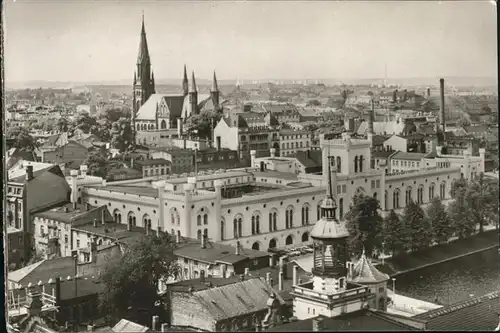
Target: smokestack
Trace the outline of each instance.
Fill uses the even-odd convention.
[[[235,253],[236,255],[240,255],[240,243],[238,240],[236,243],[236,249]]]
[[[27,165],[26,168],[26,181],[31,181],[34,177],[33,170],[33,166],[31,165]]]
[[[221,138],[222,137],[218,136],[216,138],[216,145],[217,151],[220,151],[221,149]]]
[[[443,78],[441,78],[440,81],[440,102],[441,100],[440,107],[440,119],[439,119],[441,126],[441,130],[444,136],[445,130],[445,104],[444,85],[445,83]]]
[[[369,113],[368,126],[368,132],[369,134],[373,134],[373,130],[374,114],[374,101],[372,97],[371,102],[371,109]]]

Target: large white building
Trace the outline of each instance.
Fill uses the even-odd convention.
[[[154,230],[159,229],[185,237],[201,239],[204,233],[211,241],[234,245],[238,239],[242,247],[264,250],[275,247],[280,248],[310,242],[309,234],[314,224],[320,217],[320,207],[327,184],[327,158],[331,156],[335,158],[337,184],[333,190],[337,198],[338,218],[342,220],[355,194],[360,191],[380,200],[381,214],[386,215],[392,208],[398,213],[402,211],[410,199],[424,206],[437,196],[446,203],[450,198],[451,183],[462,176],[467,178],[474,177],[484,170],[484,152],[478,157],[468,155],[460,156],[441,155],[439,146],[436,153],[426,155],[416,168],[395,173],[383,166],[376,170],[370,168],[371,153],[370,140],[353,139],[346,132],[342,139],[322,140],[323,174],[297,174],[251,168],[246,169],[221,171],[213,174],[200,174],[195,177],[181,178],[169,176],[123,181],[84,187],[82,191],[83,201],[95,206],[105,205],[118,223],[127,223],[138,226],[149,226]]]

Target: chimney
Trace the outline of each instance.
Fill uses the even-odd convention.
[[[161,332],[168,332],[169,324],[167,323],[162,323],[161,326]]]
[[[30,181],[34,178],[33,171],[33,166],[31,165],[27,165],[26,168],[26,181]]]
[[[240,244],[239,239],[236,243],[236,249],[235,253],[236,255],[240,255]]]
[[[221,267],[221,276],[222,278],[226,278],[227,268],[225,264],[222,264]]]
[[[275,158],[276,156],[276,149],[274,148],[270,148],[270,156],[271,158]]]
[[[106,209],[102,208],[101,213],[101,224],[104,225],[105,225],[105,210]]]
[[[274,283],[274,282],[273,278],[270,278],[269,281],[269,285],[272,287]]]
[[[59,304],[60,302],[61,288],[60,283],[61,285],[60,277],[56,277],[55,282],[55,296],[56,304]]]
[[[269,255],[269,267],[274,267],[275,263],[274,262],[274,255],[270,254],[272,255]]]
[[[134,159],[135,158],[131,157],[130,164],[130,168],[133,169],[134,167]]]
[[[373,131],[374,113],[375,113],[374,108],[374,100],[372,97],[371,102],[371,108],[369,113],[368,126],[368,134],[374,134]]]
[[[323,329],[323,320],[325,320],[321,317],[317,317],[312,319],[312,331],[322,331]]]
[[[181,237],[179,232],[177,232],[176,235],[176,242],[178,245],[181,241]]]
[[[255,332],[261,332],[261,326],[260,322],[257,322],[255,326]]]
[[[85,208],[86,206],[86,211],[89,211],[91,206],[89,203],[86,203]]]
[[[151,327],[153,331],[159,331],[159,323],[160,325],[159,320],[159,316],[153,316],[152,319],[152,327]]]
[[[245,281],[245,275],[244,274],[240,274],[240,281]]]
[[[266,283],[270,285],[271,285],[271,272],[267,272],[266,275]]]
[[[439,119],[441,126],[441,132],[444,134],[446,130],[445,127],[445,100],[444,85],[445,83],[443,78],[441,78],[440,81],[440,119]]]
[[[249,269],[247,266],[244,271],[244,275],[248,276],[249,274]]]
[[[64,207],[64,212],[67,213],[69,212],[69,208],[68,207]]]
[[[250,152],[251,158],[251,168],[254,168],[255,166],[256,151],[255,150],[251,150]]]
[[[86,165],[81,165],[80,168],[81,175],[84,177],[86,177],[88,169],[88,166]]]
[[[94,332],[95,330],[95,326],[90,324],[88,324],[87,327],[87,332]]]
[[[39,315],[42,310],[43,304],[42,302],[41,295],[37,290],[36,292],[33,290],[29,290],[27,296],[28,302],[26,305],[28,315],[33,316]]]
[[[293,285],[296,285],[297,284],[298,272],[298,265],[294,265],[293,268]]]
[[[283,289],[283,272],[280,271],[279,273],[279,277],[278,286],[279,291],[282,291]]]
[[[93,223],[94,228],[96,228],[98,225],[97,219],[94,218]]]

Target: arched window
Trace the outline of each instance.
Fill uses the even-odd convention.
[[[255,233],[256,228],[255,223],[255,216],[252,216],[251,219],[251,232],[253,236]]]
[[[288,235],[290,236],[287,236],[285,243],[285,245],[292,245],[293,243],[293,239],[292,235]]]
[[[440,196],[441,200],[444,200],[446,197],[446,183],[444,182],[443,181],[440,185]]]
[[[254,242],[256,243],[253,243],[252,248],[254,250],[259,250],[260,248],[260,246],[258,242]]]
[[[166,123],[165,120],[162,120],[161,125],[161,129],[166,129],[167,125],[166,127]]]
[[[202,232],[203,231],[199,230],[197,232],[197,239],[200,240],[201,240]]]
[[[208,224],[208,214],[204,214],[203,219],[203,224],[206,225]]]
[[[202,220],[201,222],[202,218],[201,215],[197,215],[197,225],[200,226],[202,225]]]
[[[310,233],[306,232],[302,235],[302,242],[306,242],[309,241],[309,234]]]
[[[354,161],[354,172],[357,173],[358,171],[358,156],[355,156]]]
[[[341,173],[342,168],[341,167],[341,157],[339,156],[337,156],[336,159],[337,172],[340,173]]]
[[[429,202],[433,200],[434,198],[434,193],[435,185],[436,184],[432,183],[431,184],[429,187]]]
[[[206,227],[203,232],[203,234],[206,240],[208,237],[208,230]]]
[[[344,205],[343,198],[340,198],[339,201],[339,219],[342,220],[343,218],[343,207]]]
[[[260,232],[260,215],[257,215],[256,218],[256,234],[259,234]]]
[[[363,172],[363,162],[364,158],[363,156],[359,156],[359,172]]]
[[[242,217],[241,217],[239,218],[238,219],[238,237],[242,237]]]
[[[121,221],[121,215],[119,210],[117,209],[115,209],[113,213],[113,215],[115,223],[120,223]]]
[[[274,212],[273,215],[273,230],[276,231],[277,229],[277,212]]]
[[[304,205],[302,208],[302,225],[307,225],[309,222],[309,207],[308,205]]]
[[[424,189],[422,185],[418,187],[417,194],[417,203],[422,204],[423,202],[423,191]]]
[[[384,210],[388,210],[388,193],[386,190],[384,193]]]
[[[286,210],[286,214],[285,218],[286,222],[286,228],[292,228],[293,226],[293,207],[289,206]]]
[[[405,201],[405,205],[409,205],[412,200],[413,200],[412,195],[412,189],[409,185],[409,187],[407,187],[406,192]]]
[[[399,196],[400,194],[398,189],[396,189],[393,193],[393,208],[396,209],[400,208],[399,205]]]
[[[269,244],[269,248],[276,248],[277,244],[276,238],[275,240],[274,238],[270,240]]]
[[[223,220],[221,220],[220,225],[220,230],[221,240],[224,240],[225,238],[225,221]]]
[[[271,211],[269,214],[269,231],[272,232],[273,230],[273,214]]]
[[[238,221],[236,217],[233,222],[233,234],[234,238],[238,238]]]

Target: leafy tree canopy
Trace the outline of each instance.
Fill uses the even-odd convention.
[[[174,252],[175,244],[165,232],[158,235],[152,234],[143,236],[138,242],[127,249],[122,257],[111,261],[105,270],[102,279],[106,287],[106,292],[100,295],[100,306],[104,313],[107,313],[118,319],[125,318],[135,321],[138,309],[146,310],[151,314],[158,313],[154,303],[160,300],[157,292],[160,281],[165,281],[169,278],[176,278],[179,270]]]
[[[439,244],[446,243],[453,234],[453,230],[451,221],[447,214],[446,210],[440,199],[436,197],[430,203],[426,210],[426,214],[429,221],[431,225],[432,231],[434,235],[434,240]]]
[[[38,145],[35,140],[30,134],[27,128],[21,127],[8,127],[6,133],[6,138],[14,140],[13,148],[18,148],[22,150],[29,150],[33,151]]]
[[[378,214],[379,204],[378,200],[372,197],[359,193],[354,196],[353,203],[350,208],[345,217],[346,225],[350,235],[349,240],[350,251],[354,254],[360,253],[364,247],[367,255],[370,257],[375,249],[381,249],[382,238],[381,237],[381,233],[383,225],[383,218]]]
[[[405,246],[405,229],[401,221],[395,211],[391,210],[388,216],[384,220],[383,231],[384,251],[389,250],[391,251],[393,255],[397,255],[399,253],[404,252]]]
[[[405,208],[403,213],[402,220],[406,230],[407,242],[408,247],[413,251],[419,250],[424,248],[430,245],[432,238],[430,231],[430,227],[428,221],[425,217],[424,212],[420,206],[411,199]]]

